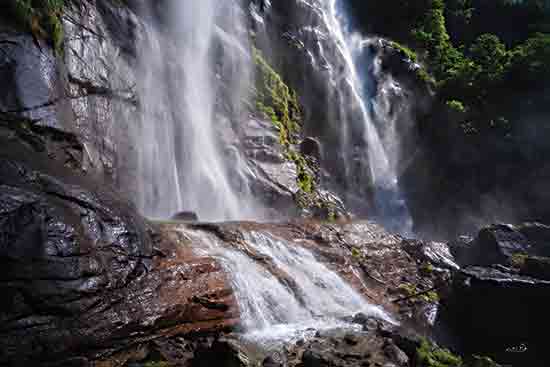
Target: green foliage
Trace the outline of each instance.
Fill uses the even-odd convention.
[[[417,62],[418,61],[418,57],[416,53],[411,49],[397,42],[393,41],[391,41],[391,46],[397,50],[402,54],[408,59],[413,62]]]
[[[256,109],[266,118],[272,121],[279,133],[279,142],[283,146],[285,158],[289,161],[293,162],[296,168],[297,176],[296,181],[299,191],[297,198],[298,204],[302,207],[309,207],[313,201],[312,196],[315,191],[315,182],[309,162],[293,147],[297,142],[295,137],[300,130],[301,115],[301,111],[296,93],[288,87],[281,77],[269,64],[258,49],[253,48],[253,55],[256,67],[256,81],[255,85]]]
[[[462,113],[466,112],[466,109],[461,101],[455,100],[450,100],[446,102],[447,107],[448,107],[452,110],[457,112]]]
[[[44,39],[49,42],[57,53],[62,52],[64,34],[62,20],[63,8],[65,4],[65,0],[10,0],[8,5],[6,14],[10,17],[25,30],[32,33],[35,37]]]
[[[470,58],[479,68],[480,72],[478,76],[480,83],[488,84],[502,81],[511,55],[507,52],[506,47],[496,35],[490,34],[482,34],[470,48]]]
[[[407,296],[413,298],[417,298],[425,302],[430,303],[436,303],[440,300],[439,296],[436,291],[431,291],[424,293],[417,288],[414,284],[408,283],[404,283],[399,285],[399,289],[404,291]],[[433,272],[433,267],[432,270]]]
[[[421,272],[425,274],[429,275],[433,274],[434,270],[434,268],[432,264],[428,262],[427,262],[423,264],[422,265],[420,268]]]
[[[511,256],[510,261],[510,265],[511,265],[516,268],[522,268],[525,264],[526,261],[528,257],[528,255],[524,253],[515,253]]]
[[[266,118],[271,119],[278,129],[280,136],[280,143],[284,146],[294,143],[293,136],[300,128],[301,113],[296,93],[289,88],[284,82],[280,76],[266,61],[258,50],[254,47],[253,52],[254,60],[257,68],[256,81],[256,105],[259,111],[263,112]]]
[[[541,84],[547,83],[550,78],[550,34],[537,33],[518,46],[511,50],[510,54],[511,64],[509,69],[510,73],[510,79],[515,83],[521,86],[528,87],[532,87],[532,83]]]
[[[417,350],[417,367],[459,367],[463,366],[463,362],[461,358],[451,353],[449,350],[432,345],[428,340],[423,340],[420,347]]]

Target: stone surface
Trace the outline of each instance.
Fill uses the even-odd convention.
[[[550,321],[548,310],[548,293],[550,289],[550,282],[519,275],[508,271],[504,267],[497,268],[469,267],[459,273],[454,280],[450,298],[445,301],[442,307],[441,320],[444,325],[443,333],[454,336],[456,342],[466,354],[478,354],[489,355],[501,363],[514,365],[545,366],[550,363],[545,338],[540,338],[541,335],[546,335]],[[519,347],[525,344],[525,348]]]
[[[0,263],[3,268],[0,288],[5,297],[0,306],[0,364],[19,366],[39,363],[44,364],[71,359],[75,365],[85,365],[74,362],[95,359],[144,340],[176,332],[219,330],[231,325],[237,315],[230,287],[221,266],[211,259],[197,257],[185,244],[186,240],[168,232],[159,235],[137,214],[132,206],[119,199],[117,193],[105,185],[100,185],[76,175],[49,159],[46,154],[34,152],[15,140],[1,138],[3,149],[0,154]]]

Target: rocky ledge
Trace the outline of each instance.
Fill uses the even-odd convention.
[[[19,366],[98,366],[151,365],[152,361],[177,366],[280,366],[439,366],[426,360],[446,359],[444,366],[459,365],[455,356],[431,343],[434,339],[468,355],[485,354],[514,365],[548,366],[542,335],[550,323],[545,305],[550,282],[548,278],[548,241],[550,228],[539,223],[517,226],[499,225],[486,228],[473,240],[457,242],[449,247],[443,243],[407,239],[389,233],[372,222],[351,221],[329,222],[306,221],[272,224],[246,222],[216,224],[173,221],[160,223],[145,221],[116,191],[73,169],[71,152],[79,151],[67,135],[56,138],[59,144],[34,144],[32,129],[16,130],[2,127],[0,141],[5,148],[0,154],[0,262],[4,269],[0,286],[4,297],[0,305],[0,365]],[[240,314],[230,275],[217,258],[202,251],[196,233],[215,237],[226,247],[241,252],[265,270],[272,272],[283,285],[293,287],[292,281],[273,263],[246,242],[252,232],[283,239],[288,246],[307,248],[316,259],[343,278],[373,304],[383,307],[402,326],[396,327],[368,316],[349,315],[347,328],[318,332],[312,329],[310,337],[284,344],[281,349],[259,351],[241,340],[239,332]]]

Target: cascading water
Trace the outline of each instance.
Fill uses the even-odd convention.
[[[245,337],[258,342],[271,342],[301,336],[313,329],[333,328],[345,324],[339,318],[361,312],[387,320],[391,322],[391,318],[381,309],[370,304],[338,275],[316,259],[310,251],[298,245],[265,233],[255,232],[244,233],[244,241],[240,248],[229,247],[213,235],[200,232],[185,232],[194,238],[193,242],[201,244],[197,251],[216,257],[222,263],[231,279],[241,314],[241,322],[246,332]]]
[[[352,97],[360,110],[359,120],[350,122],[363,124],[364,138],[367,148],[371,182],[374,187],[374,196],[378,220],[391,229],[408,235],[412,233],[412,220],[398,183],[397,165],[399,158],[397,151],[399,139],[396,132],[396,119],[390,112],[392,104],[391,90],[400,89],[390,77],[383,79],[383,83],[374,91],[368,92],[381,78],[379,58],[369,50],[368,45],[370,41],[345,31],[345,19],[342,11],[343,5],[342,0],[325,0],[325,6],[324,19],[328,28],[335,39],[342,57],[345,61],[347,73],[346,80],[352,93]],[[365,71],[362,76],[358,71],[359,66]]]
[[[256,219],[263,217],[249,190],[247,171],[242,165],[239,149],[235,148],[230,141],[222,141],[221,130],[231,130],[231,123],[239,118],[246,99],[251,71],[247,31],[243,29],[242,10],[236,2],[212,0],[190,1],[171,0],[162,2],[164,17],[153,16],[155,4],[149,4],[144,13],[148,14],[147,37],[139,46],[140,72],[139,96],[140,120],[131,133],[138,153],[137,169],[138,205],[145,215],[166,218],[179,211],[186,210],[195,211],[202,220]]]

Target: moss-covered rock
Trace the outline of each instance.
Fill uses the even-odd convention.
[[[54,49],[58,53],[62,52],[63,46],[64,30],[62,21],[63,9],[67,0],[9,0],[7,6],[5,15],[16,22],[20,26],[27,31],[31,32],[34,37],[46,40]]]
[[[447,349],[439,347],[431,343],[427,340],[423,340],[420,347],[417,350],[417,360],[416,367],[460,367],[464,366],[462,359],[452,353]]]
[[[296,182],[298,190],[295,194],[295,201],[300,208],[308,211],[311,215],[328,219],[337,217],[337,207],[319,191],[316,178],[318,170],[318,163],[314,158],[303,155],[297,147],[301,136],[302,113],[296,92],[289,87],[282,78],[265,59],[260,50],[252,48],[255,65],[255,112],[260,114],[262,118],[269,119],[278,131],[279,135],[279,142],[283,148],[285,159],[295,165],[296,173]]]

